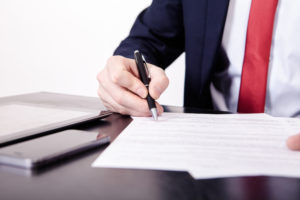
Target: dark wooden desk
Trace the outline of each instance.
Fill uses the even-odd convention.
[[[110,169],[92,168],[91,164],[105,148],[105,147],[81,155],[80,156],[38,171],[19,170],[15,168],[0,166],[0,200],[14,199],[26,199],[30,200],[39,199],[47,200],[60,199],[68,199],[72,200],[79,199],[97,200],[102,199],[106,200],[121,199],[136,200],[151,199],[155,200],[166,199],[178,200],[183,199],[201,199],[224,200],[228,199],[241,200],[258,200],[256,199],[289,200],[300,199],[300,179],[276,177],[241,177],[200,180],[194,180],[187,172],[176,172],[145,170],[121,169]],[[103,108],[100,102],[97,98],[84,97],[49,93],[33,93],[35,94],[22,95],[4,98],[0,98],[0,103],[11,102],[21,102],[45,104],[53,104],[64,107],[79,107],[87,109],[99,109]],[[104,120],[92,122],[87,124],[74,127],[83,130],[96,131],[110,135],[114,139],[131,121],[131,117],[114,114]],[[170,111],[184,111],[182,108],[166,107]],[[187,108],[185,111],[192,111]]]

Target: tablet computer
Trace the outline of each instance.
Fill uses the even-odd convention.
[[[94,111],[79,109],[67,108],[63,108],[47,105],[31,104],[27,103],[11,102],[13,103],[3,104],[0,105],[0,147],[13,143],[27,139],[53,131],[69,127],[81,123],[94,120],[104,118],[112,113],[108,111],[104,112]]]
[[[54,163],[57,161],[62,161],[76,155],[95,148],[100,147],[110,142],[110,137],[106,135],[95,132],[91,132],[76,130],[67,130],[26,141],[11,145],[6,147],[0,148],[0,166],[4,165],[8,165],[23,168],[27,168],[29,169],[41,167],[50,164]]]

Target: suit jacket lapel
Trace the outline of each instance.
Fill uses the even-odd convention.
[[[210,107],[207,104],[210,95],[208,90],[215,58],[220,48],[224,26],[226,18],[229,2],[229,0],[182,0],[184,13],[184,19],[186,43],[186,71],[185,88],[184,103],[186,106],[205,107]]]
[[[207,6],[206,21],[204,37],[203,53],[201,67],[202,65],[202,77],[200,77],[204,80],[211,77],[210,76],[210,75],[215,59],[217,53],[220,48],[223,33],[229,2],[229,0],[206,0],[207,2]]]

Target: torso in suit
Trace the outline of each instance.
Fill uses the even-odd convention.
[[[132,58],[134,50],[139,49],[144,55],[147,61],[160,67],[165,68],[183,52],[186,52],[186,66],[185,81],[184,106],[204,108],[212,108],[211,97],[209,87],[214,73],[218,68],[222,68],[228,64],[224,51],[221,46],[222,36],[228,8],[229,0],[153,0],[152,4],[139,15],[134,24],[129,35],[120,45],[116,50],[114,54]]]

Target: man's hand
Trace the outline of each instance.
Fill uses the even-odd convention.
[[[151,116],[148,106],[147,102],[145,99],[148,93],[146,88],[140,80],[135,60],[126,58],[121,56],[113,56],[109,58],[105,67],[97,76],[99,84],[98,94],[106,108],[114,112],[136,116]],[[164,71],[160,68],[151,64],[147,64],[151,79],[149,86],[149,90],[150,96],[156,100],[168,86],[169,81]],[[157,110],[160,115],[163,111],[163,107],[156,102]]]
[[[300,133],[289,137],[286,143],[289,149],[297,151],[300,151]]]

